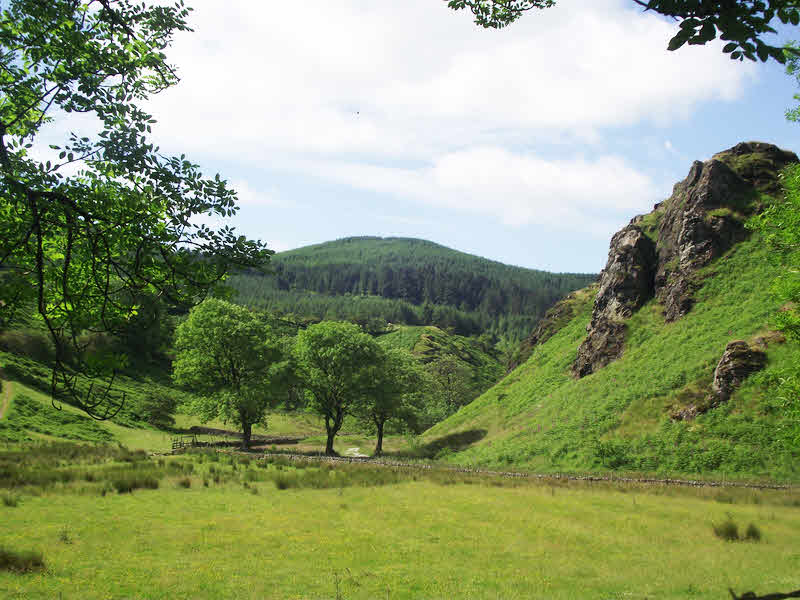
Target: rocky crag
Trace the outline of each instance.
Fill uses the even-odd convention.
[[[799,160],[795,154],[766,143],[747,142],[715,155],[706,162],[695,161],[685,179],[675,185],[671,197],[656,205],[651,213],[636,217],[612,238],[606,267],[601,274],[586,338],[580,346],[572,370],[574,376],[580,378],[595,372],[621,356],[624,350],[626,320],[646,302],[655,297],[662,304],[664,319],[668,322],[681,318],[691,310],[699,283],[699,271],[747,236],[746,218],[762,209],[767,198],[781,193],[777,173],[785,166]],[[713,396],[708,405],[715,405],[725,400],[733,388],[722,381],[728,381],[734,386],[761,364],[757,350],[741,348],[738,342],[726,351],[726,367],[718,366],[720,384],[718,390],[716,373]]]

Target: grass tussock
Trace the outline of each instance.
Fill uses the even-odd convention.
[[[18,506],[19,502],[19,496],[15,494],[8,493],[0,494],[0,499],[2,500],[2,504],[7,507],[14,507]]]
[[[759,542],[762,538],[762,533],[759,527],[753,523],[749,524],[743,534],[741,534],[738,526],[730,516],[729,514],[727,519],[717,524],[712,524],[712,528],[715,536],[725,541],[733,542],[734,541],[744,541]]]
[[[112,481],[113,488],[119,493],[131,493],[137,489],[158,489],[159,485],[159,480],[152,476],[146,475],[139,476],[135,475],[131,475],[131,476],[119,478]]]
[[[45,570],[45,565],[42,553],[33,551],[18,551],[0,546],[0,570],[9,571],[17,573],[27,573]]]

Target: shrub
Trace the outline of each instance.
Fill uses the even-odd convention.
[[[177,481],[178,486],[184,488],[190,488],[191,486],[191,480],[189,477],[185,477]]]
[[[38,362],[47,362],[53,359],[55,354],[53,344],[49,337],[42,331],[30,330],[16,330],[12,331],[6,331],[0,334],[0,349],[18,355],[22,355]]]
[[[113,487],[117,490],[118,493],[130,493],[136,489],[157,489],[159,486],[159,482],[154,476],[140,476],[132,475],[132,476],[116,478],[112,482]]]
[[[745,540],[757,542],[761,540],[762,536],[760,529],[754,524],[750,523],[747,528],[745,534]]]
[[[727,520],[719,524],[712,525],[714,533],[716,536],[726,541],[735,541],[739,540],[738,526],[734,523],[732,519],[728,518]]]
[[[20,573],[26,573],[45,569],[45,564],[41,552],[27,551],[15,551],[4,547],[0,547],[0,570],[10,571]]]
[[[4,493],[1,497],[2,497],[2,502],[4,506],[11,507],[16,507],[19,502],[19,497],[16,495],[8,493]]]

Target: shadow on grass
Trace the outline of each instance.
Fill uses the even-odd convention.
[[[488,431],[484,429],[474,429],[450,434],[434,440],[424,445],[404,451],[393,453],[394,457],[423,458],[428,459],[440,457],[444,454],[463,450],[482,439],[487,435]]]

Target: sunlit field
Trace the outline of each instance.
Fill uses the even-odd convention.
[[[0,457],[3,531],[0,542],[5,551],[39,553],[44,567],[0,571],[0,597],[24,599],[205,598],[725,598],[731,587],[736,593],[789,591],[800,588],[800,497],[793,491],[757,491],[531,482],[441,471],[396,470],[363,465],[333,465],[208,452],[156,459],[110,446],[74,448],[73,446],[8,448]],[[738,541],[726,541],[714,533],[724,523],[736,525]]]

